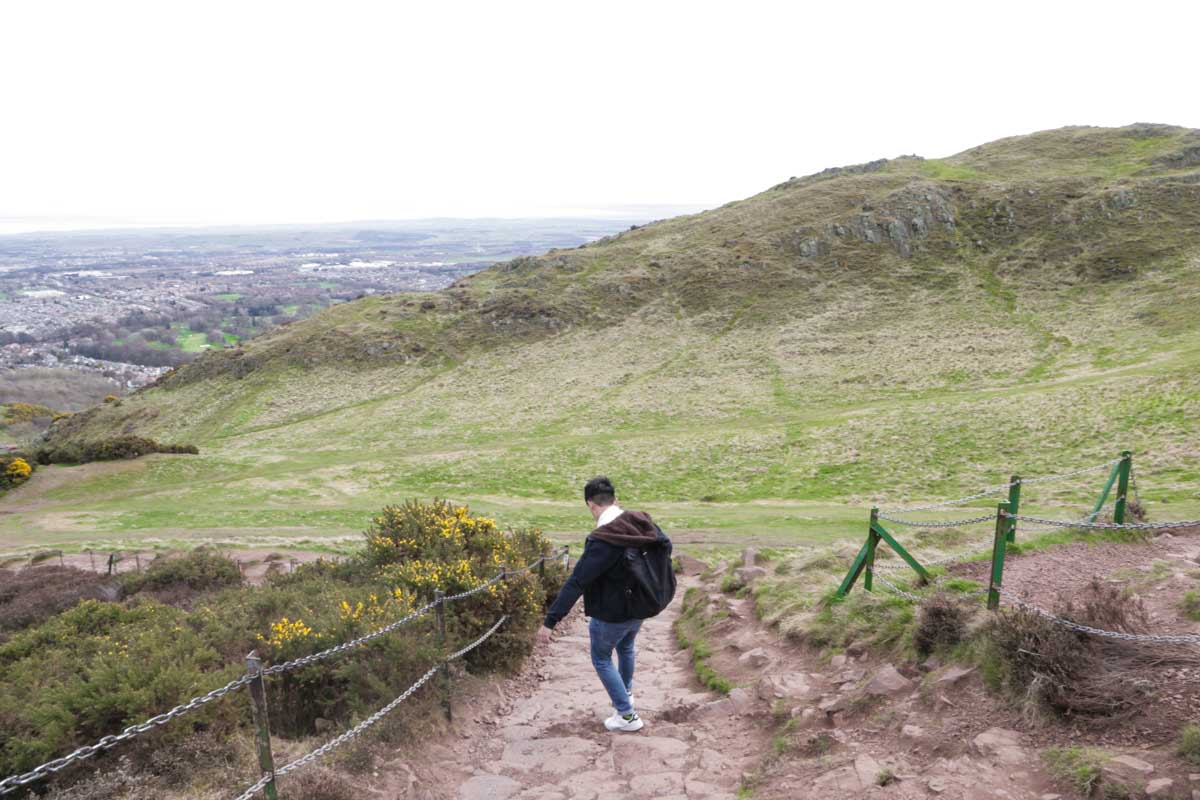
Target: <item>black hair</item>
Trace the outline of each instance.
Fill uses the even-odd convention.
[[[616,492],[610,480],[604,476],[598,476],[588,481],[584,488],[584,498],[586,502],[591,502],[601,506],[611,505],[615,502]]]

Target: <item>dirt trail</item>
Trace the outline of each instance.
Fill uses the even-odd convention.
[[[645,624],[639,636],[634,694],[639,713],[647,722],[639,733],[609,733],[602,725],[613,709],[590,663],[586,623],[578,612],[565,620],[553,644],[536,655],[526,677],[503,686],[490,708],[455,708],[458,739],[432,746],[427,756],[436,763],[423,763],[416,772],[404,765],[405,780],[420,787],[414,796],[440,800],[506,800],[510,798],[549,800],[591,800],[608,796],[731,800],[736,797],[743,770],[752,769],[761,755],[762,732],[752,719],[738,715],[729,700],[700,689],[686,653],[679,650],[671,627],[679,612],[679,603]]]

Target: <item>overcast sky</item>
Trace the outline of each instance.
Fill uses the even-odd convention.
[[[750,195],[792,175],[909,152],[939,158],[1000,137],[1071,124],[1112,125],[1149,121],[1200,127],[1196,48],[1199,3],[1008,2],[1004,3],[736,2],[452,2],[130,2],[19,2],[0,6],[0,199],[1,230],[48,226],[65,218],[115,222],[300,222],[439,216],[518,216],[637,204],[714,205]]]

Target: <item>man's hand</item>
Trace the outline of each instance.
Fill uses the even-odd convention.
[[[538,645],[545,645],[550,643],[552,639],[552,629],[546,627],[543,625],[538,629],[537,638]]]

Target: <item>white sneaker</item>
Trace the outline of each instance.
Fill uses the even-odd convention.
[[[605,720],[605,726],[608,731],[634,732],[639,730],[645,725],[640,717],[634,711],[629,719],[617,713]]]

